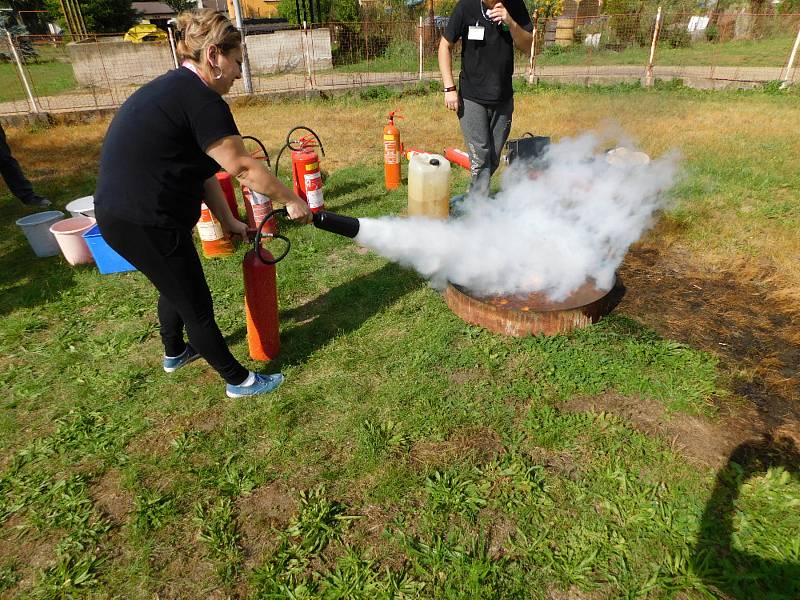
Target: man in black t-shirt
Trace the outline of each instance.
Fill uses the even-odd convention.
[[[454,9],[439,45],[438,58],[444,87],[446,108],[457,112],[471,163],[471,192],[488,193],[490,177],[499,166],[500,153],[510,133],[513,109],[512,79],[514,66],[514,46],[529,54],[532,42],[532,24],[523,0],[507,0],[503,3],[492,0],[460,0]],[[453,46],[460,39],[462,43],[461,70],[458,89],[454,84],[451,53]]]

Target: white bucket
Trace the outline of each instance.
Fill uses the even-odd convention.
[[[69,211],[72,217],[86,216],[90,217],[94,217],[94,203],[93,196],[85,196],[69,202],[66,206],[66,210]]]
[[[16,224],[21,228],[36,256],[41,257],[56,256],[59,252],[59,247],[54,235],[49,231],[52,224],[64,218],[64,213],[60,211],[47,211],[26,216],[17,220]]]

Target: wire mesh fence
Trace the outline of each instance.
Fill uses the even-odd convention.
[[[800,14],[781,15],[740,13],[701,15],[644,12],[536,20],[533,56],[518,51],[515,60],[516,73],[531,80],[541,79],[609,82],[644,79],[651,57],[654,77],[746,82],[793,81],[800,79],[797,62],[788,70],[789,58],[800,28]],[[447,17],[413,21],[335,22],[322,26],[247,33],[245,38],[251,78],[251,93],[243,80],[236,81],[231,96],[318,91],[386,85],[405,85],[439,78],[437,48]],[[88,35],[79,39],[51,36],[0,36],[0,114],[72,111],[119,106],[137,88],[178,64],[169,39],[146,39],[138,43],[123,40],[123,35]],[[453,51],[454,74],[460,69],[460,44]]]

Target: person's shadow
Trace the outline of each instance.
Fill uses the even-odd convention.
[[[787,562],[767,559],[735,548],[735,524],[736,504],[744,485],[752,478],[765,473],[769,468],[782,467],[796,480],[800,481],[800,449],[790,437],[774,437],[772,433],[765,433],[762,438],[742,443],[731,453],[725,466],[718,472],[713,491],[702,516],[699,537],[692,561],[694,569],[710,588],[720,591],[726,597],[739,599],[784,598],[788,600],[800,598],[800,562]],[[788,545],[791,540],[777,540]],[[799,506],[790,510],[800,510]]]
[[[8,251],[0,254],[0,289],[4,290],[0,296],[0,317],[22,307],[32,307],[49,302],[75,285],[74,276],[75,268],[65,264],[59,257],[38,258],[27,244],[19,244]]]
[[[280,322],[289,324],[281,331],[281,347],[279,356],[269,363],[270,369],[302,363],[317,350],[339,335],[356,330],[367,320],[408,293],[425,285],[425,281],[412,270],[402,268],[394,263],[389,263],[371,273],[360,276],[332,289],[304,305],[292,309],[280,311]],[[246,328],[239,328],[227,338],[229,344],[246,337]]]

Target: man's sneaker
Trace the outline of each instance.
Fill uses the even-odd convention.
[[[178,369],[195,360],[200,356],[198,352],[192,348],[188,343],[183,353],[176,357],[164,357],[163,362],[164,372],[171,373]]]
[[[36,195],[32,196],[32,197],[22,201],[24,205],[35,207],[47,207],[51,205],[51,201],[47,198]]]
[[[284,379],[283,374],[279,373],[268,375],[254,373],[254,382],[250,385],[238,385],[226,384],[226,393],[229,398],[235,398],[258,395],[268,393],[280,386]]]

